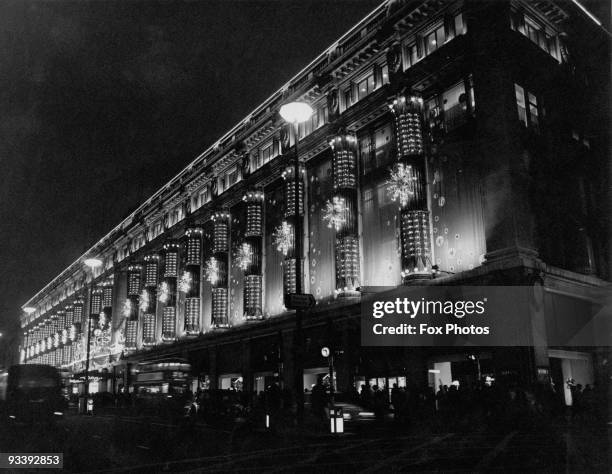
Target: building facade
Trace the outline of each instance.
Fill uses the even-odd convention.
[[[83,375],[89,337],[93,390],[113,391],[136,384],[138,362],[174,358],[188,361],[200,387],[259,391],[277,376],[290,390],[301,372],[306,389],[329,370],[320,350],[325,346],[334,351],[337,390],[347,391],[362,384],[433,386],[455,379],[474,381],[473,353],[443,348],[378,348],[360,346],[360,295],[372,287],[412,285],[531,285],[544,291],[544,309],[533,315],[534,325],[554,322],[558,305],[591,306],[598,291],[609,289],[608,204],[605,199],[608,144],[605,75],[609,37],[596,21],[574,1],[385,1],[201,155],[24,305],[33,311],[22,316],[22,362],[52,364],[69,371],[76,382]],[[478,354],[480,371],[530,382],[542,377],[583,379],[582,384],[605,380],[607,354],[603,348],[579,350],[550,346],[544,330],[532,347],[482,349]],[[296,331],[295,312],[285,308],[286,295],[294,292],[301,272],[303,292],[313,294],[318,304],[303,315],[303,329]],[[278,115],[281,104],[303,100],[311,105],[315,114],[296,131]],[[83,265],[87,256],[101,259],[103,265],[90,271]],[[296,177],[294,162],[297,147],[301,165]],[[302,229],[302,245],[296,245],[295,229]]]

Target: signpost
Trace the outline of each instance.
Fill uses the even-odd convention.
[[[316,304],[316,300],[312,294],[291,293],[286,296],[285,306],[289,309],[293,309],[297,310],[304,309],[308,309],[312,307]]]

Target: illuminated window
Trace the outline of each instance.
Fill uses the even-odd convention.
[[[539,117],[537,97],[531,92],[527,91],[519,85],[515,83],[515,92],[518,114],[519,120],[527,127],[537,128],[539,124]]]
[[[160,218],[150,226],[148,230],[148,237],[149,241],[153,240],[163,232],[163,222]]]
[[[184,210],[182,204],[178,204],[173,210],[169,212],[168,217],[168,227],[171,227],[184,218]]]
[[[131,251],[134,252],[141,248],[145,243],[145,237],[144,233],[141,233],[134,238],[131,243]]]
[[[327,103],[322,105],[314,108],[313,114],[309,120],[303,123],[299,124],[298,130],[300,139],[304,138],[322,126],[329,121]]]
[[[455,16],[453,21],[454,25],[455,33],[456,36],[462,35],[467,33],[467,26],[465,22],[464,21],[463,15],[464,14],[460,13]]]
[[[463,14],[459,12],[446,18],[444,23],[439,22],[433,30],[429,30],[424,36],[420,35],[411,37],[403,44],[403,64],[404,70],[408,69],[422,59],[435,51],[447,42],[456,37],[467,34],[467,26]]]
[[[240,179],[239,171],[237,166],[232,166],[226,173],[226,189],[227,189],[237,183]]]
[[[410,67],[414,65],[418,62],[420,58],[418,56],[418,51],[416,43],[414,43],[404,47],[404,69],[408,69]]]
[[[344,109],[349,108],[352,104],[352,86],[349,86],[344,92],[343,97],[344,101],[343,99]]]
[[[389,165],[393,161],[392,144],[392,137],[393,133],[391,124],[387,124],[367,134],[359,139],[359,148],[362,165],[361,167],[364,175],[375,169]]]
[[[445,32],[443,24],[437,28],[429,34],[425,36],[425,53],[426,55],[430,54],[443,45],[445,41]]]
[[[447,89],[442,95],[442,105],[444,116],[445,127],[447,131],[465,123],[467,116],[467,97],[464,83],[463,81]]]
[[[259,156],[259,160],[257,164],[257,169],[270,161],[270,160],[279,155],[280,151],[279,146],[279,140],[275,139],[263,146],[260,150]]]
[[[389,81],[388,65],[381,66],[375,65],[368,73],[358,78],[355,82],[351,82],[344,91],[343,96],[343,104],[344,110],[348,108],[363,99]]]
[[[205,204],[210,201],[210,190],[208,186],[205,186],[199,190],[196,194],[192,196],[191,201],[192,211],[197,210]]]
[[[556,59],[557,61],[561,62],[559,39],[556,33],[542,25],[532,18],[519,11],[513,11],[511,15],[511,29],[524,35],[546,52]]]

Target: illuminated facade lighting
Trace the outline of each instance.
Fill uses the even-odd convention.
[[[398,160],[393,169],[387,186],[393,200],[398,200],[400,204],[399,222],[401,258],[401,276],[405,283],[415,279],[431,279],[431,260],[430,223],[426,192],[426,158],[423,143],[423,100],[416,96],[409,97],[399,96],[389,105],[394,116],[398,146]]]
[[[230,214],[226,211],[220,211],[213,214],[213,256],[209,261],[209,265],[207,265],[207,277],[213,286],[212,291],[212,326],[215,328],[225,328],[229,327],[229,297],[228,299],[229,290],[228,286],[229,282],[228,276],[229,260],[230,234]]]
[[[263,211],[264,194],[262,190],[252,188],[243,198],[246,203],[246,229],[244,241],[238,248],[236,263],[244,271],[243,306],[243,312],[245,320],[257,320],[263,317],[262,299],[263,289],[262,263],[263,259],[262,249],[263,245]]]
[[[186,255],[186,266],[184,271],[181,276],[179,283],[179,288],[181,292],[185,293],[185,333],[188,335],[198,335],[201,331],[201,310],[200,287],[200,281],[202,254],[202,239],[203,231],[200,227],[188,228],[185,235]]]

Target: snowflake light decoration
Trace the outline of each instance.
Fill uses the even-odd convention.
[[[105,329],[107,324],[107,317],[105,312],[103,310],[100,314],[98,322],[100,329]]]
[[[144,312],[148,311],[149,307],[150,300],[149,293],[146,289],[143,289],[140,295],[139,303],[139,307],[142,312]]]
[[[180,291],[184,293],[187,293],[191,289],[192,279],[191,273],[190,273],[186,271],[181,275],[181,277],[178,284],[179,290]]]
[[[411,166],[398,163],[391,171],[390,178],[387,182],[387,190],[393,202],[399,200],[401,206],[407,205],[410,197],[414,195],[415,191],[415,183],[417,178]]]
[[[339,231],[344,223],[346,223],[346,211],[347,209],[345,200],[340,197],[333,197],[332,201],[327,200],[322,217],[323,221],[327,223],[328,228],[333,228],[337,231]]]
[[[132,303],[130,299],[126,299],[123,306],[122,311],[122,315],[126,318],[130,317],[132,312]]]
[[[216,258],[212,257],[206,262],[205,271],[206,278],[212,285],[216,284],[219,279],[219,263]]]
[[[244,242],[238,247],[235,258],[238,265],[244,272],[251,265],[252,261],[252,251],[251,246],[248,242]]]
[[[293,242],[293,234],[291,226],[285,221],[280,225],[276,228],[273,233],[273,240],[274,244],[281,253],[286,256],[289,252],[289,250],[292,246]]]
[[[158,301],[162,303],[166,303],[169,299],[170,288],[167,282],[162,282],[160,286],[158,297]]]

